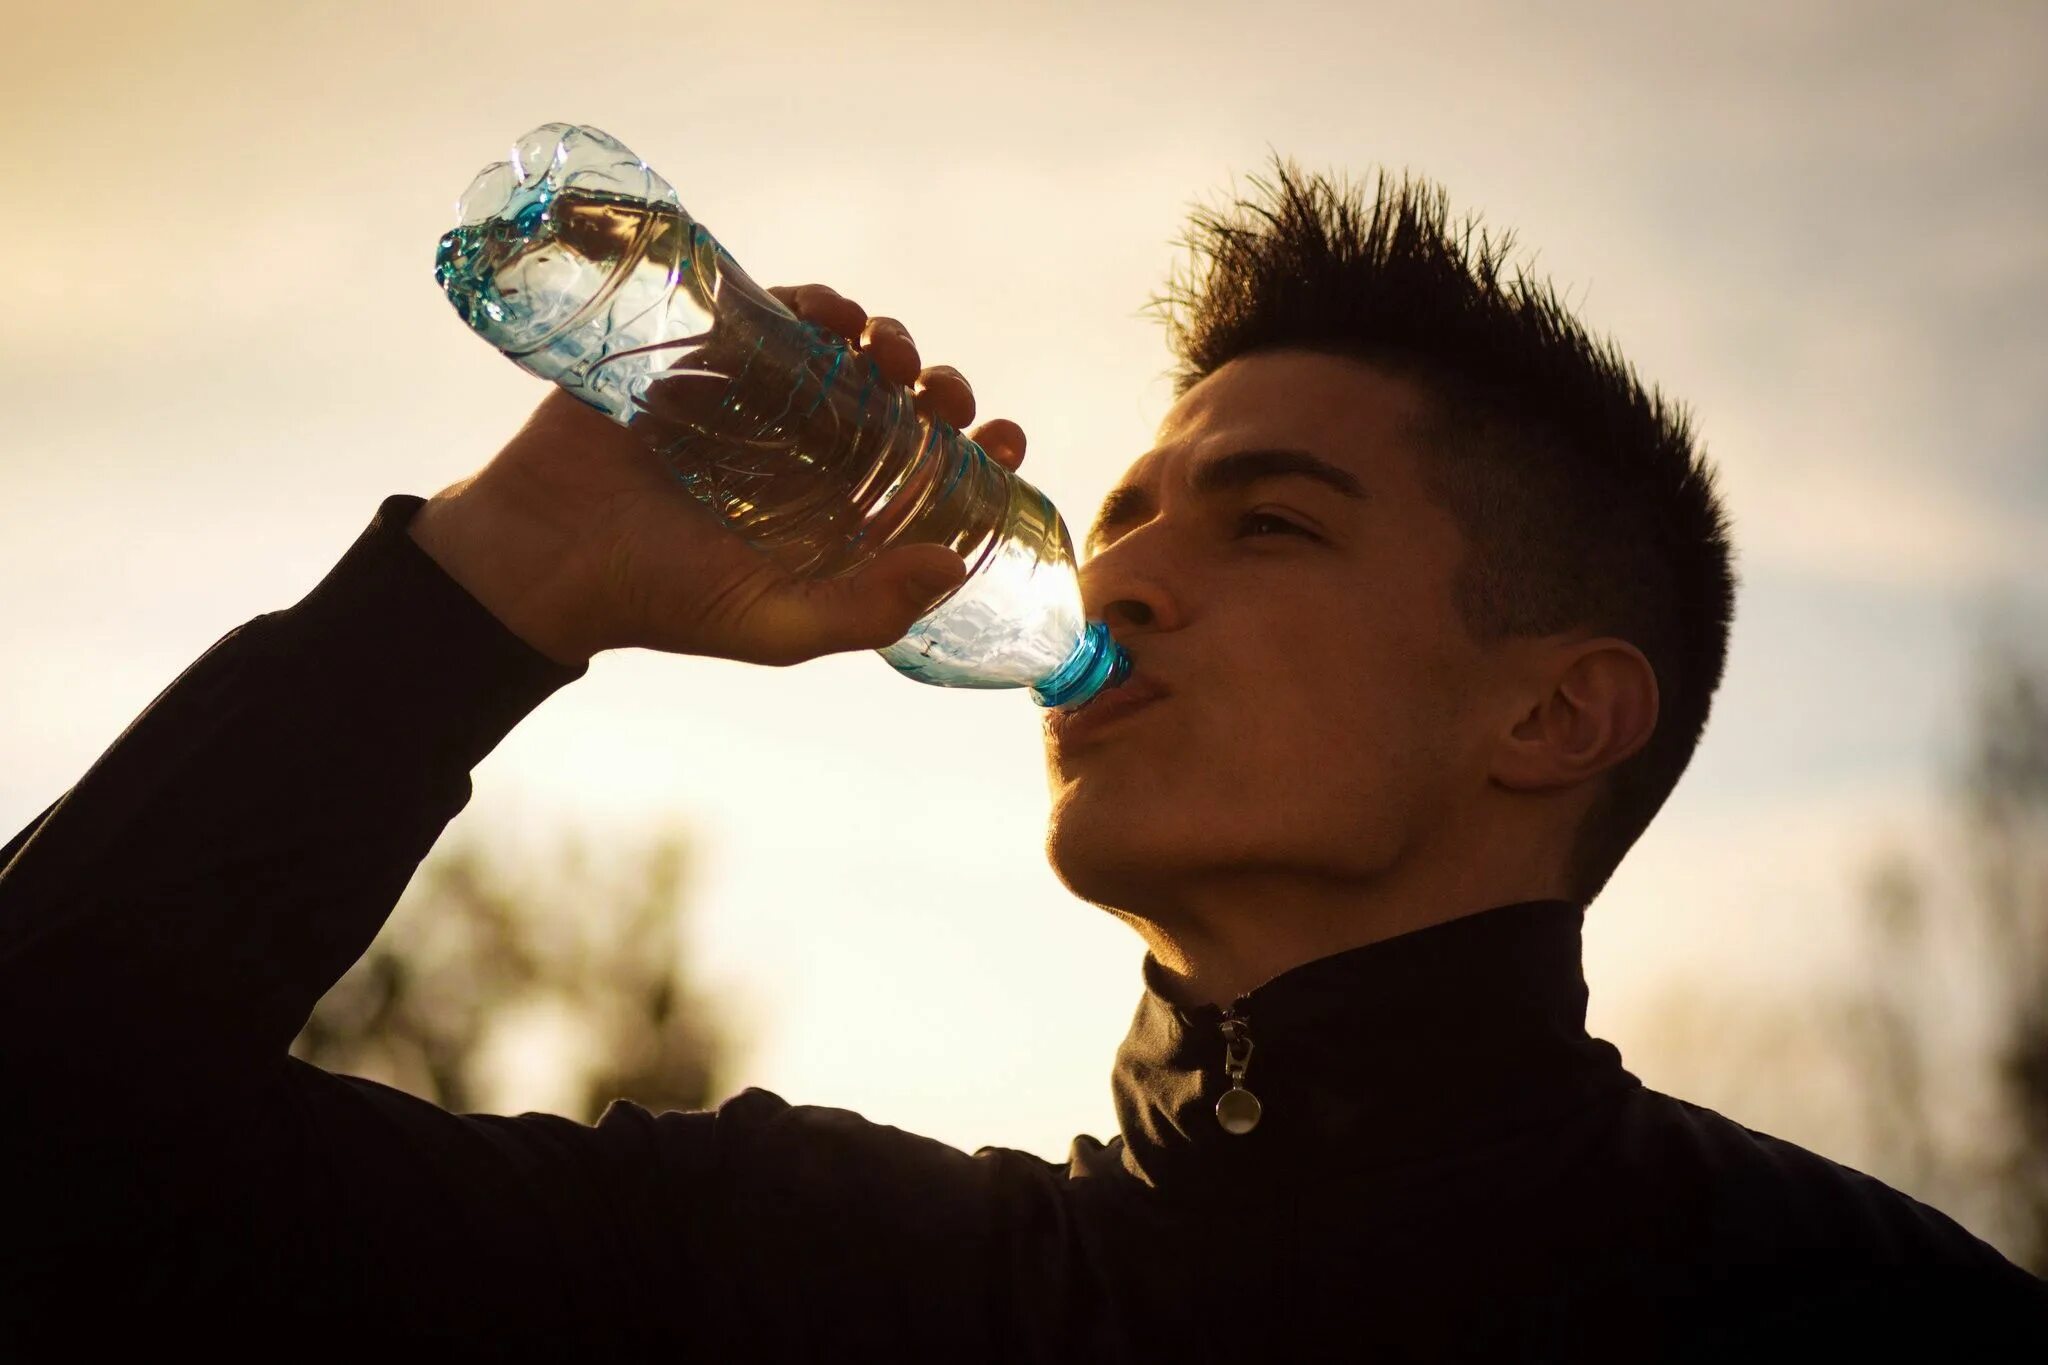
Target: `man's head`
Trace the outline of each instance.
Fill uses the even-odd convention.
[[[1437,918],[1550,895],[1589,904],[1672,789],[1694,750],[1723,670],[1736,583],[1724,515],[1684,414],[1642,388],[1611,346],[1593,343],[1544,285],[1499,276],[1511,242],[1448,223],[1441,189],[1380,178],[1374,203],[1283,166],[1269,205],[1239,203],[1252,216],[1197,212],[1188,242],[1201,266],[1154,301],[1170,329],[1177,400],[1106,506],[1081,568],[1085,602],[1169,695],[1077,744],[1047,743],[1053,814],[1047,853],[1076,895],[1148,923],[1210,912],[1223,895],[1256,922],[1262,892],[1332,907],[1404,898],[1430,902]]]

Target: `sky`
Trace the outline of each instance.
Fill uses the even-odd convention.
[[[1692,768],[1588,917],[1592,1022],[1653,1085],[1672,1070],[1657,1005],[1683,991],[1794,997],[1851,968],[1857,864],[1888,840],[1940,857],[1939,765],[1958,742],[1970,639],[1987,601],[2048,639],[2048,232],[2048,6],[1883,4],[1345,4],[729,5],[8,4],[0,92],[11,155],[0,238],[0,823],[11,833],[64,791],[172,678],[233,625],[299,600],[394,492],[429,495],[486,463],[543,389],[463,328],[431,280],[432,249],[470,177],[530,127],[555,119],[598,125],[636,149],[760,283],[824,282],[910,327],[927,363],[958,366],[988,417],[1013,417],[1030,435],[1024,473],[1082,527],[1170,406],[1162,329],[1140,309],[1177,263],[1188,209],[1234,198],[1275,154],[1361,181],[1377,166],[1426,174],[1495,229],[1652,383],[1690,407],[1731,511],[1742,583],[1726,679]],[[1062,889],[1043,860],[1046,797],[1037,711],[1023,694],[919,687],[864,653],[784,669],[616,651],[527,719],[475,770],[476,798],[449,831],[518,832],[530,848],[569,828],[621,846],[679,824],[693,841],[688,918],[693,970],[755,1041],[727,1078],[954,1142],[1062,1154],[1075,1133],[1113,1133],[1107,1074],[1140,992],[1138,939]]]

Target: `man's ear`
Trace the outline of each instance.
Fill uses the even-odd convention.
[[[1497,746],[1491,776],[1502,785],[1517,790],[1539,790],[1580,784],[1629,759],[1647,744],[1658,718],[1659,690],[1654,670],[1638,647],[1618,638],[1604,637],[1559,646],[1534,674],[1525,709]]]

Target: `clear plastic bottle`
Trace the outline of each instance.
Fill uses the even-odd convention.
[[[1102,624],[1085,621],[1069,532],[1051,501],[946,423],[917,414],[911,395],[838,337],[797,317],[758,285],[680,204],[674,189],[620,142],[591,127],[550,122],[518,139],[510,160],[485,167],[458,202],[458,224],[439,241],[435,276],[464,321],[507,356],[641,435],[681,482],[753,546],[799,577],[843,576],[895,543],[940,542],[963,556],[970,574],[881,656],[912,679],[948,687],[1029,687],[1040,706],[1073,707],[1126,677],[1130,661]]]

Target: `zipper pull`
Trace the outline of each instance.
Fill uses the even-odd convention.
[[[1260,1122],[1262,1107],[1256,1096],[1242,1086],[1253,1047],[1247,1021],[1236,1015],[1234,1005],[1224,1009],[1220,1027],[1226,1042],[1225,1070],[1232,1087],[1216,1102],[1215,1113],[1219,1123],[1226,1132],[1236,1135],[1249,1133]]]

